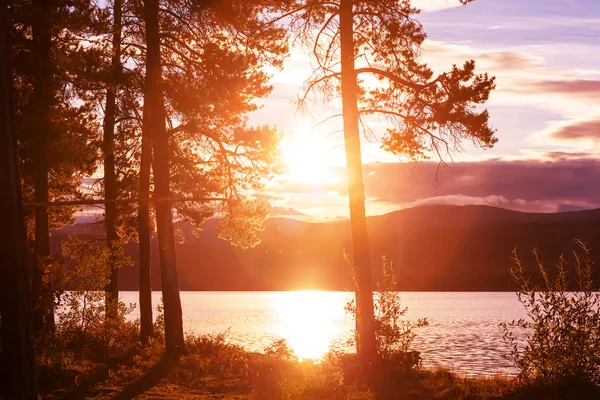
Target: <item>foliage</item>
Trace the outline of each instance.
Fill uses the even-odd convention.
[[[409,351],[416,334],[413,330],[428,326],[427,318],[410,321],[406,319],[407,307],[402,305],[401,297],[397,289],[397,283],[392,262],[383,257],[382,262],[382,279],[377,285],[377,291],[374,295],[375,329],[375,334],[379,356],[385,361],[391,362],[393,367],[403,369],[409,369],[420,366],[420,355]],[[355,299],[346,304],[346,311],[356,316]],[[414,356],[414,361],[410,360]]]
[[[542,277],[543,285],[534,285],[527,269],[514,250],[513,255],[513,264],[510,271],[518,285],[517,298],[526,310],[527,318],[500,325],[503,338],[509,350],[508,356],[520,370],[520,379],[530,385],[535,385],[568,391],[577,390],[586,390],[594,386],[600,390],[600,296],[591,279],[592,260],[590,256],[590,251],[581,241],[576,241],[579,250],[573,251],[574,281],[575,291],[570,291],[572,283],[567,262],[563,256],[559,258],[554,275],[544,264],[536,250],[533,251],[537,265],[537,271]]]
[[[23,196],[25,202],[34,200],[35,180],[42,162],[39,153],[41,143],[45,143],[43,151],[48,165],[49,201],[70,200],[84,196],[80,188],[83,178],[92,175],[96,168],[99,128],[96,110],[89,100],[81,83],[88,81],[89,68],[96,63],[96,56],[85,46],[77,43],[93,23],[93,4],[84,0],[47,2],[48,15],[43,15],[50,27],[51,42],[47,44],[50,48],[51,66],[40,65],[38,39],[33,40],[32,33],[35,16],[35,6],[31,1],[14,1],[11,36],[13,42],[11,59],[13,68],[16,118],[15,122],[19,138],[19,151],[23,183]],[[72,216],[78,207],[55,207],[48,210],[50,228],[74,223]],[[49,98],[40,98],[41,75],[49,77]],[[42,107],[50,108],[47,118],[39,114]],[[31,218],[31,208],[26,217]],[[28,221],[29,228],[34,222]]]
[[[171,0],[168,9],[160,12],[161,25],[163,81],[168,130],[171,141],[171,173],[173,194],[193,200],[174,203],[178,218],[190,224],[194,233],[199,234],[206,219],[216,215],[223,217],[218,230],[221,237],[241,247],[255,247],[267,211],[253,197],[280,168],[279,151],[280,132],[274,128],[266,126],[255,127],[248,124],[248,114],[259,108],[256,99],[267,96],[272,90],[266,68],[281,68],[283,59],[287,52],[286,31],[282,28],[266,23],[270,16],[269,12],[274,4],[271,0],[198,3],[180,0]],[[219,202],[204,200],[218,197]]]
[[[247,376],[251,371],[249,368],[248,356],[244,350],[239,346],[227,342],[228,331],[219,333],[197,336],[191,336],[187,337],[186,342],[187,355],[181,360],[182,372],[179,377],[191,380],[201,378],[206,375],[210,374],[224,378],[234,376]]]
[[[165,329],[164,312],[164,306],[163,302],[162,295],[160,301],[156,308],[156,315],[154,320],[153,329],[153,333],[155,337],[160,340],[164,340]]]
[[[76,262],[72,268],[63,267],[62,285],[63,291],[60,296],[56,334],[56,339],[58,343],[77,358],[82,359],[102,359],[108,355],[125,351],[137,334],[136,323],[126,322],[126,316],[132,312],[134,306],[119,302],[117,315],[113,318],[105,318],[105,297],[104,288],[110,277],[109,259],[110,255],[108,250],[99,248],[95,243],[78,239],[72,235],[63,244],[63,255],[70,258]],[[117,246],[113,250],[117,257],[119,267],[131,265],[131,261],[123,255],[122,247]]]
[[[217,229],[219,237],[229,241],[233,244],[244,249],[254,247],[260,243],[260,238],[258,234],[263,230],[263,223],[269,212],[269,208],[253,200],[244,199],[236,200],[231,199],[224,206],[225,213],[219,222]]]
[[[292,19],[291,26],[299,42],[306,47],[315,62],[312,74],[305,83],[297,104],[303,109],[307,108],[307,101],[312,98],[321,100],[325,104],[335,104],[334,100],[340,96],[341,82],[346,79],[356,79],[360,125],[364,134],[372,137],[374,133],[369,123],[379,120],[385,123],[386,129],[383,133],[382,148],[393,153],[412,159],[436,158],[443,163],[453,151],[461,150],[461,141],[468,140],[484,148],[492,147],[497,141],[494,130],[489,126],[489,113],[478,106],[487,101],[490,93],[495,87],[494,78],[485,73],[475,73],[475,60],[465,61],[462,66],[453,65],[449,71],[437,75],[421,58],[422,47],[426,36],[423,26],[416,18],[420,11],[408,1],[392,0],[352,0],[352,6],[355,76],[342,77],[341,68],[341,40],[340,21],[341,11],[347,0],[298,0],[289,2],[286,15]],[[341,116],[335,113],[331,118]],[[464,4],[470,1],[460,0]]]
[[[276,358],[292,360],[297,359],[292,348],[291,349],[285,339],[278,339],[274,341],[264,349],[264,354],[270,357],[274,357]]]

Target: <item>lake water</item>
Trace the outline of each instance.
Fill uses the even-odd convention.
[[[253,351],[262,351],[276,339],[284,338],[300,357],[317,359],[331,348],[350,351],[347,341],[351,338],[354,325],[353,319],[344,311],[345,304],[353,298],[353,293],[345,292],[298,291],[294,292],[181,292],[184,328],[187,333],[196,334],[220,333],[229,330],[228,340]],[[407,292],[401,294],[403,302],[409,309],[407,315],[409,319],[428,318],[429,326],[416,331],[417,335],[412,348],[421,352],[424,366],[447,366],[462,374],[475,375],[502,373],[512,375],[516,372],[509,361],[503,357],[506,351],[497,324],[525,317],[525,312],[513,293],[487,292]],[[126,304],[138,302],[138,292],[122,292],[121,298]],[[160,292],[153,292],[153,306],[160,302]],[[135,318],[139,315],[134,313],[131,317]]]

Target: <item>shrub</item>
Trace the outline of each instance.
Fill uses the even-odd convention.
[[[518,287],[516,294],[519,301],[527,311],[527,318],[500,324],[502,336],[509,350],[507,355],[520,370],[520,379],[530,385],[565,389],[569,391],[600,387],[600,293],[595,293],[591,276],[592,262],[589,249],[580,241],[575,241],[580,249],[573,251],[575,283],[570,287],[568,265],[563,255],[559,258],[554,276],[543,263],[537,251],[533,251],[537,266],[537,270],[541,276],[543,285],[533,284],[525,265],[518,257],[516,251],[513,252],[513,265],[510,271]],[[570,292],[569,288],[575,288],[575,292]]]
[[[64,268],[62,283],[64,288],[69,290],[61,293],[56,333],[58,341],[67,349],[74,352],[77,359],[103,359],[108,355],[125,351],[137,338],[137,324],[125,321],[127,316],[133,311],[134,305],[128,306],[121,302],[117,303],[117,313],[110,318],[106,318],[105,297],[104,288],[109,281],[110,272],[109,265],[109,250],[97,247],[94,242],[81,240],[71,236],[63,245],[63,255],[70,258],[76,262],[73,268]],[[127,265],[130,261],[122,255],[122,248],[116,248],[121,252],[116,254],[121,266]]]
[[[420,354],[416,352],[408,352],[416,335],[413,330],[427,326],[429,322],[425,318],[412,321],[406,320],[407,307],[402,305],[401,297],[399,291],[392,262],[382,257],[382,279],[377,285],[377,291],[374,296],[375,331],[378,353],[383,360],[394,365],[392,367],[406,370],[420,367],[421,361]],[[355,301],[353,300],[346,305],[346,310],[356,317],[356,310]]]
[[[129,322],[126,317],[133,309],[133,305],[127,306],[119,301],[116,314],[106,319],[105,297],[104,288],[109,278],[108,251],[99,247],[92,241],[84,241],[72,236],[63,243],[63,257],[54,257],[50,275],[46,275],[50,283],[50,292],[56,302],[56,312],[57,318],[55,329],[44,332],[36,338],[37,359],[40,385],[44,391],[65,382],[75,382],[102,362],[125,355],[126,351],[137,344],[139,333],[137,322]],[[122,248],[118,246],[120,265],[126,265],[129,260],[122,255]],[[64,261],[69,258],[73,261],[70,265],[65,265]]]
[[[298,358],[296,357],[294,352],[285,339],[280,338],[275,340],[269,345],[264,349],[264,354],[271,357],[288,360],[297,360]]]

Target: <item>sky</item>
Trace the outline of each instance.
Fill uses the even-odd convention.
[[[532,212],[553,212],[600,208],[600,62],[600,0],[478,0],[463,7],[458,0],[419,0],[412,2],[424,11],[417,17],[429,36],[423,47],[423,58],[435,72],[442,72],[469,59],[475,59],[478,72],[486,72],[496,77],[497,87],[486,104],[499,141],[492,149],[482,150],[467,142],[442,169],[432,162],[415,163],[380,150],[379,136],[362,139],[367,215],[375,215],[424,204],[481,204]],[[296,113],[294,103],[311,70],[310,61],[301,49],[293,49],[282,72],[273,73],[273,93],[261,102],[262,108],[251,116],[251,123],[275,125],[284,132],[283,157],[287,172],[269,183],[261,196],[272,205],[271,216],[286,215],[308,220],[323,220],[348,216],[348,205],[341,120],[314,127],[320,120],[334,113],[339,104],[312,103],[307,113]],[[381,130],[382,124],[374,123],[375,131]]]

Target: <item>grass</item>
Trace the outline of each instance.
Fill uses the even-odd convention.
[[[157,341],[143,348],[136,348],[117,359],[95,364],[72,364],[71,369],[61,374],[62,379],[41,384],[44,399],[226,399],[515,399],[518,394],[515,381],[504,377],[482,378],[465,378],[443,369],[424,369],[408,372],[387,372],[369,387],[358,382],[353,355],[329,354],[321,362],[301,361],[296,360],[284,343],[277,343],[264,354],[245,351],[240,347],[226,342],[224,334],[187,338],[188,353],[176,361],[163,358],[163,345]]]

